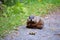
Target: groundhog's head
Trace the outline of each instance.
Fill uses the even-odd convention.
[[[28,21],[37,22],[39,22],[41,20],[40,16],[36,16],[33,15],[29,16]]]
[[[33,21],[33,20],[35,16],[31,15],[30,17],[29,15],[29,21]]]

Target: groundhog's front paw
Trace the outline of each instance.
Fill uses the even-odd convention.
[[[28,26],[25,27],[28,28],[32,28],[34,27]]]

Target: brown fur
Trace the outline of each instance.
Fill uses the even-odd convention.
[[[36,22],[37,21],[31,21],[27,20],[27,26],[25,27],[29,28],[33,28],[42,29],[44,25],[44,23],[42,19],[35,19],[40,21]]]

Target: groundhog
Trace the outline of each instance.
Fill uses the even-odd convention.
[[[42,29],[44,25],[44,22],[42,18],[38,16],[29,16],[29,18],[27,20],[27,26],[25,27],[29,28],[33,28]]]

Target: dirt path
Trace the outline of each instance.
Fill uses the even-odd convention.
[[[42,30],[36,29],[29,29],[24,26],[20,26],[18,30],[19,31],[14,31],[10,34],[9,34],[3,39],[6,40],[60,40],[60,11],[59,10],[55,12],[52,12],[54,13],[47,16],[44,18],[45,24],[44,28]],[[34,34],[36,35],[30,35],[28,34],[32,32],[36,33]]]

